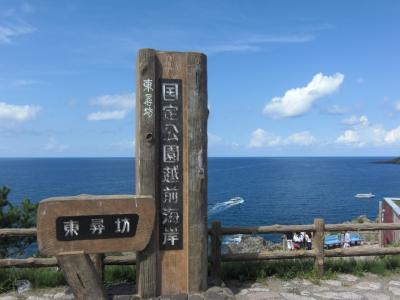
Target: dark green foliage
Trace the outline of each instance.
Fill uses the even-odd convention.
[[[10,189],[6,187],[0,187],[0,228],[26,228],[35,227],[36,221],[36,216],[37,204],[33,204],[29,199],[25,199],[17,206],[13,205],[8,199]],[[7,237],[0,240],[0,258],[16,255],[23,255],[26,248],[35,241],[35,237]]]
[[[135,283],[136,279],[136,267],[134,266],[127,265],[125,266],[106,266],[105,269],[104,277],[104,281],[106,284],[117,283]]]

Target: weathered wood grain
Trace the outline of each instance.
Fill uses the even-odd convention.
[[[139,295],[144,298],[156,297],[159,293],[160,287],[159,283],[160,269],[158,261],[158,212],[159,202],[158,181],[159,167],[157,162],[159,155],[159,119],[157,109],[158,98],[155,92],[158,84],[158,78],[156,72],[156,68],[157,62],[155,50],[151,49],[140,49],[137,57],[136,66],[136,194],[141,195],[151,195],[154,197],[156,206],[156,216],[150,241],[145,249],[137,253],[137,270],[136,274],[137,290]],[[143,80],[150,79],[153,83],[153,91],[148,92],[152,94],[153,106],[153,115],[150,117],[144,115],[145,101],[143,86]]]
[[[0,238],[9,237],[21,237],[36,236],[37,234],[37,229],[35,228],[3,228],[1,229],[0,230]]]
[[[316,230],[314,234],[313,241],[313,247],[315,252],[315,256],[314,269],[316,273],[317,277],[321,278],[323,276],[324,272],[324,228],[325,224],[323,219],[316,219],[314,220],[315,230]]]
[[[249,261],[266,260],[283,259],[306,258],[311,258],[316,256],[315,251],[313,250],[300,250],[296,251],[263,251],[256,253],[251,253],[229,254],[223,254],[220,259],[225,262],[236,261]]]
[[[315,231],[315,225],[271,225],[269,226],[264,226],[242,227],[227,227],[221,228],[221,234],[225,235],[238,234],[252,234],[275,233],[297,232],[308,231]]]
[[[106,293],[101,280],[88,254],[81,252],[71,252],[69,253],[63,253],[57,256],[57,261],[61,268],[65,278],[73,292],[76,299],[79,300],[104,300],[109,299]]]
[[[91,254],[98,253],[134,251],[143,249],[148,244],[153,227],[155,216],[155,203],[151,196],[116,195],[104,196],[98,196],[84,195],[86,196],[64,197],[57,197],[44,200],[40,202],[37,215],[37,222],[38,226],[37,237],[39,250],[42,254],[47,256],[56,255],[63,252],[84,251]],[[121,214],[122,213],[134,213],[139,215],[138,225],[136,233],[133,237],[90,240],[58,241],[56,237],[56,219],[61,216],[100,215],[104,215]]]
[[[0,267],[8,268],[15,267],[21,267],[19,268],[30,267],[36,268],[45,267],[57,267],[58,263],[55,257],[47,258],[41,258],[32,257],[24,259],[14,259],[10,258],[4,259],[0,259]],[[105,265],[132,265],[136,264],[136,255],[125,255],[123,256],[106,256],[103,261]]]
[[[340,248],[329,250],[325,250],[325,257],[342,257],[365,256],[372,256],[393,255],[400,254],[400,247],[377,248],[371,247],[372,248],[358,247],[352,247],[350,248]]]
[[[208,243],[207,224],[207,208],[208,204],[207,197],[208,174],[207,133],[208,106],[207,95],[207,57],[200,53],[187,53],[187,74],[188,122],[188,153],[189,157],[188,176],[188,249],[188,274],[190,274],[188,286],[189,293],[201,292],[207,289],[207,247]]]
[[[211,276],[216,283],[216,284],[220,283],[221,277],[221,243],[222,235],[220,235],[221,227],[221,222],[219,221],[213,221],[212,224],[211,245],[211,259],[212,263],[211,268]]]

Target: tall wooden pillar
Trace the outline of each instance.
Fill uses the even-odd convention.
[[[136,194],[154,195],[157,206],[157,216],[152,239],[146,250],[138,254],[137,271],[138,292],[143,297],[204,291],[207,285],[207,123],[208,116],[207,101],[207,69],[206,56],[200,53],[160,52],[150,49],[141,49],[138,54],[137,69],[136,107],[137,111],[136,136]]]

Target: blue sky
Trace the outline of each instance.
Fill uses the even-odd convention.
[[[209,156],[391,156],[400,154],[400,1],[167,1],[32,1],[0,0],[0,157],[133,156],[135,119],[134,107],[135,89],[135,61],[138,48],[204,52],[208,57],[209,117]]]

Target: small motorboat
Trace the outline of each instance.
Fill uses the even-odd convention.
[[[357,194],[353,197],[360,198],[371,198],[375,197],[375,195],[371,193],[361,193]]]
[[[244,199],[241,197],[236,197],[232,198],[229,200],[227,202],[232,205],[233,204],[240,204],[244,202]]]

